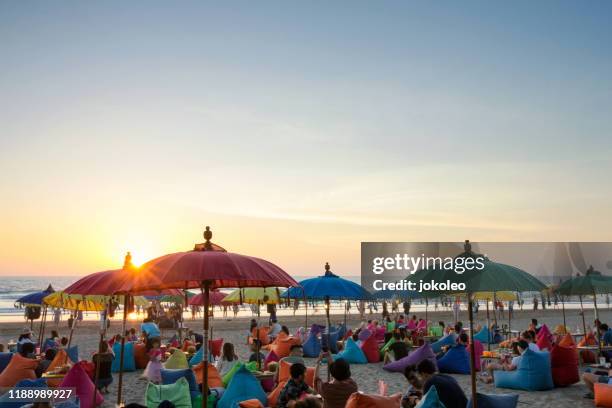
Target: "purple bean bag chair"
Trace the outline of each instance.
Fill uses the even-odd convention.
[[[365,328],[359,332],[358,336],[358,340],[360,341],[364,341],[368,339],[372,334],[372,333],[369,329]]]
[[[425,343],[424,345],[410,353],[409,355],[399,360],[390,363],[382,367],[384,370],[392,372],[403,372],[406,367],[411,364],[415,365],[426,359],[431,359],[435,364],[436,360],[436,356],[431,347],[430,343]]]

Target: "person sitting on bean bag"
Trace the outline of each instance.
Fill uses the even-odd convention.
[[[554,387],[551,371],[551,366],[550,353],[533,351],[528,348],[523,352],[516,371],[511,372],[501,371],[496,371],[494,378],[495,386],[501,388],[520,389],[530,391],[538,391],[549,390]]]
[[[492,383],[494,380],[494,371],[514,371],[518,368],[521,358],[522,354],[528,349],[528,343],[524,340],[519,340],[516,345],[517,349],[517,356],[513,357],[510,362],[506,361],[499,363],[491,363],[486,366],[486,371],[481,374],[481,380],[486,383]]]
[[[442,358],[438,359],[437,363],[439,371],[445,373],[468,374],[470,373],[470,355],[467,349],[467,344],[469,339],[466,333],[460,333],[457,344],[449,348]]]
[[[20,352],[13,355],[9,363],[0,375],[0,388],[8,388],[13,387],[20,381],[26,379],[36,379],[35,371],[38,366],[38,361],[31,357],[35,351],[33,343],[26,343],[28,342],[22,344]]]
[[[436,372],[436,366],[434,362],[428,359],[427,359],[420,362],[417,366],[417,370],[424,384],[423,387],[423,391],[424,395],[427,394],[431,387],[435,387],[438,393],[440,401],[443,403],[446,408],[465,408],[467,405],[467,399],[462,389],[454,378],[445,374],[440,374]]]
[[[215,365],[218,371],[220,376],[223,377],[239,362],[239,358],[235,353],[233,343],[225,343],[223,346],[222,355]]]
[[[290,378],[280,393],[278,400],[278,408],[287,408],[289,403],[292,401],[296,401],[302,398],[306,395],[314,393],[314,390],[307,385],[305,380],[306,372],[306,367],[302,364],[296,363],[291,365],[290,370]]]
[[[418,373],[415,365],[410,365],[405,368],[404,372],[404,376],[409,384],[409,388],[404,394],[402,398],[402,407],[411,408],[415,407],[423,395],[423,383]]]
[[[317,361],[315,372],[314,387],[317,393],[321,395],[323,399],[325,408],[344,408],[351,394],[358,391],[358,385],[351,377],[350,364],[343,359],[333,360],[330,353],[328,352],[320,355]],[[333,380],[325,382],[319,376],[319,370],[321,366],[322,358],[326,358],[329,372]]]
[[[385,365],[390,362],[399,360],[405,357],[409,354],[409,350],[407,342],[401,340],[400,332],[397,331],[393,333],[392,343],[388,345],[384,355],[383,361]]]

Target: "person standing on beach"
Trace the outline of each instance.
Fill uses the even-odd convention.
[[[61,320],[61,309],[59,308],[55,308],[53,309],[54,317],[54,323],[56,327],[57,328],[58,328]]]

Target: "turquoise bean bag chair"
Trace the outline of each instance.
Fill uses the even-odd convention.
[[[169,369],[161,368],[161,374],[162,384],[166,385],[173,384],[181,378],[185,378],[188,382],[191,398],[193,398],[200,394],[200,391],[197,385],[196,380],[194,373],[191,369]]]
[[[550,354],[547,352],[538,352],[528,349],[523,354],[516,371],[494,371],[495,386],[502,388],[517,389],[531,391],[540,391],[553,389],[554,386],[551,371],[551,365]]]
[[[483,327],[479,332],[474,335],[474,340],[477,340],[484,344],[494,344],[493,337],[488,328],[489,327]]]
[[[0,374],[4,370],[9,363],[13,355],[13,353],[7,352],[4,352],[0,353]]]
[[[438,353],[441,352],[442,347],[447,346],[451,346],[457,343],[456,342],[457,336],[453,333],[451,333],[441,338],[437,341],[431,344],[431,347],[434,353]]]
[[[124,359],[123,370],[124,372],[135,371],[136,367],[134,353],[133,343],[129,342],[126,342],[124,348]],[[120,342],[115,342],[113,346],[114,357],[112,362],[111,371],[114,373],[119,372],[120,368],[121,345]]]
[[[200,347],[197,352],[193,355],[189,361],[189,365],[192,366],[194,366],[198,364],[202,361],[203,353],[203,347]]]
[[[329,346],[328,343],[328,334],[324,332],[321,336],[321,343],[322,347],[327,347],[329,351],[333,354],[339,353],[338,352],[338,348],[337,343],[340,337],[339,336],[339,332],[337,331],[332,331],[329,335]]]
[[[321,342],[315,333],[311,331],[308,336],[305,342],[302,344],[304,357],[316,358],[320,355],[321,351]]]
[[[352,338],[348,338],[342,351],[334,356],[334,360],[339,359],[343,359],[349,363],[356,364],[364,364],[369,363],[364,353],[358,345]]]
[[[73,363],[77,363],[79,360],[79,354],[78,345],[74,345],[67,349],[66,348],[66,352],[68,356]]]
[[[424,345],[417,349],[413,351],[407,356],[399,360],[390,363],[383,366],[384,370],[392,372],[399,372],[403,373],[405,368],[409,365],[416,365],[425,359],[429,359],[436,363],[436,356],[433,351],[429,343],[425,343]]]
[[[245,366],[242,366],[234,375],[225,391],[217,404],[217,408],[237,408],[240,402],[251,399],[256,399],[260,401],[264,407],[266,406],[267,396],[258,380],[253,375]]]
[[[446,408],[446,406],[440,401],[438,393],[435,386],[431,386],[427,393],[423,397],[419,403],[417,404],[415,408]]]
[[[464,345],[456,345],[448,350],[444,356],[437,361],[438,369],[441,373],[464,374],[470,374],[470,355],[467,349]]]
[[[45,380],[41,378],[35,380],[31,380],[27,379],[19,381],[14,388],[48,388]],[[18,408],[24,405],[28,404],[28,402],[15,402],[9,398],[9,394],[5,393],[4,395],[0,396],[0,408]]]
[[[518,395],[514,394],[503,394],[489,395],[485,394],[477,393],[476,399],[478,408],[516,408],[518,403]],[[472,407],[472,400],[470,397],[467,407]]]

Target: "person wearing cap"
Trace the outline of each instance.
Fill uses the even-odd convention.
[[[34,342],[31,338],[32,334],[31,330],[27,329],[24,329],[20,335],[17,344],[17,350],[20,354],[24,343],[30,343],[34,346]]]

